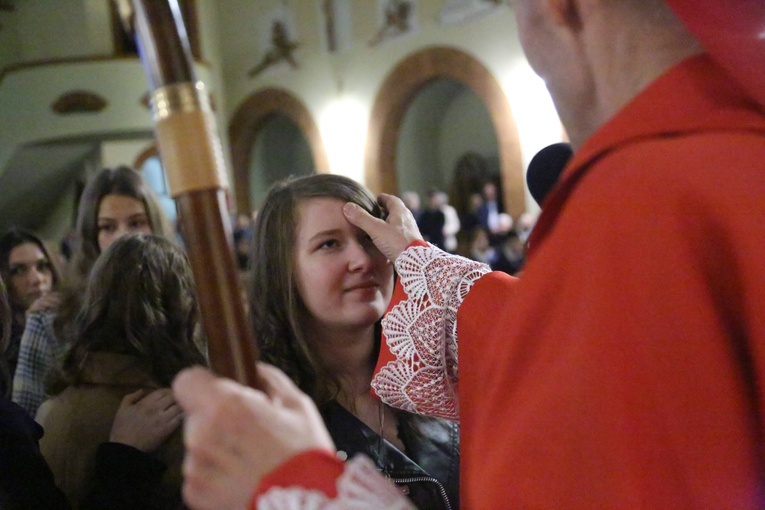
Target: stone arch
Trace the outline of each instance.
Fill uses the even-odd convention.
[[[291,93],[285,90],[276,88],[265,88],[250,95],[237,110],[229,124],[229,134],[231,149],[236,208],[239,212],[251,210],[249,190],[250,184],[249,168],[250,164],[250,150],[260,129],[266,120],[273,114],[282,114],[291,120],[299,128],[310,147],[316,171],[320,173],[328,173],[330,168],[326,151],[322,142],[319,130],[310,113],[301,101]]]
[[[396,170],[396,146],[402,122],[408,107],[418,92],[432,80],[439,78],[451,78],[469,87],[486,105],[497,136],[499,163],[507,212],[516,218],[525,211],[525,179],[517,129],[507,98],[498,81],[486,67],[474,57],[457,49],[448,47],[431,47],[419,51],[407,57],[397,64],[384,81],[374,103],[370,118],[365,158],[365,174],[367,186],[375,192],[399,194]]]

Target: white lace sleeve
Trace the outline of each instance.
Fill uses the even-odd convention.
[[[381,399],[388,404],[404,410],[430,416],[440,417],[456,421],[459,415],[459,403],[455,385],[458,381],[457,344],[457,310],[474,283],[490,270],[487,265],[446,253],[432,245],[418,246],[409,247],[394,263],[407,298],[393,307],[382,321],[383,333],[389,348],[396,359],[383,367],[373,380],[372,386]]]
[[[391,483],[381,474],[370,460],[361,454],[346,462],[344,472],[337,481],[338,495],[330,500],[323,492],[297,487],[273,487],[257,499],[256,508],[260,510],[376,510],[380,509],[399,510],[415,510],[411,502]]]

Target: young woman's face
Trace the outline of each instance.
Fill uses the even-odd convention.
[[[344,330],[371,326],[382,316],[390,300],[393,286],[393,268],[364,232],[348,222],[342,213],[343,201],[330,198],[311,198],[303,201],[298,207],[298,221],[294,254],[295,273],[300,295],[316,323],[326,329]]]
[[[142,202],[134,198],[122,195],[110,194],[104,196],[99,205],[97,221],[98,245],[101,253],[118,239],[123,236],[130,233],[139,233],[152,234],[152,229],[147,212]]]
[[[52,290],[53,276],[51,263],[37,244],[31,242],[17,245],[10,251],[9,258],[10,282],[11,292],[17,302],[26,309],[38,298]]]

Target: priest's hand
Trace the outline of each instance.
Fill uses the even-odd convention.
[[[318,411],[310,398],[299,390],[285,374],[270,365],[258,363],[258,372],[262,391],[243,386],[229,379],[219,378],[201,367],[184,370],[176,378],[172,386],[176,399],[185,412],[184,435],[186,454],[183,468],[184,476],[183,497],[187,504],[195,510],[246,509],[262,477],[296,454],[313,449],[323,449],[334,453],[335,449]]]
[[[343,212],[348,221],[366,232],[380,251],[384,254],[389,261],[394,262],[398,257],[412,242],[423,239],[413,215],[399,198],[389,194],[381,194],[378,199],[379,203],[388,213],[387,219],[383,220],[372,216],[359,206],[349,202],[344,205]]]

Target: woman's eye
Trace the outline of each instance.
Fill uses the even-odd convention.
[[[12,266],[9,271],[11,276],[22,276],[26,271],[26,266],[20,265],[16,266]]]
[[[331,239],[333,240],[327,240],[321,243],[319,246],[320,249],[333,248],[339,246],[339,242],[337,240]]]
[[[110,233],[115,231],[115,225],[111,224],[101,224],[103,225],[98,225],[98,231],[101,232],[105,232]]]
[[[52,269],[52,264],[48,261],[39,261],[36,267],[38,272],[42,272],[51,271]]]
[[[140,219],[142,220],[135,220],[131,222],[130,221],[129,228],[132,230],[136,230],[145,228],[148,224],[148,221],[144,219]]]

